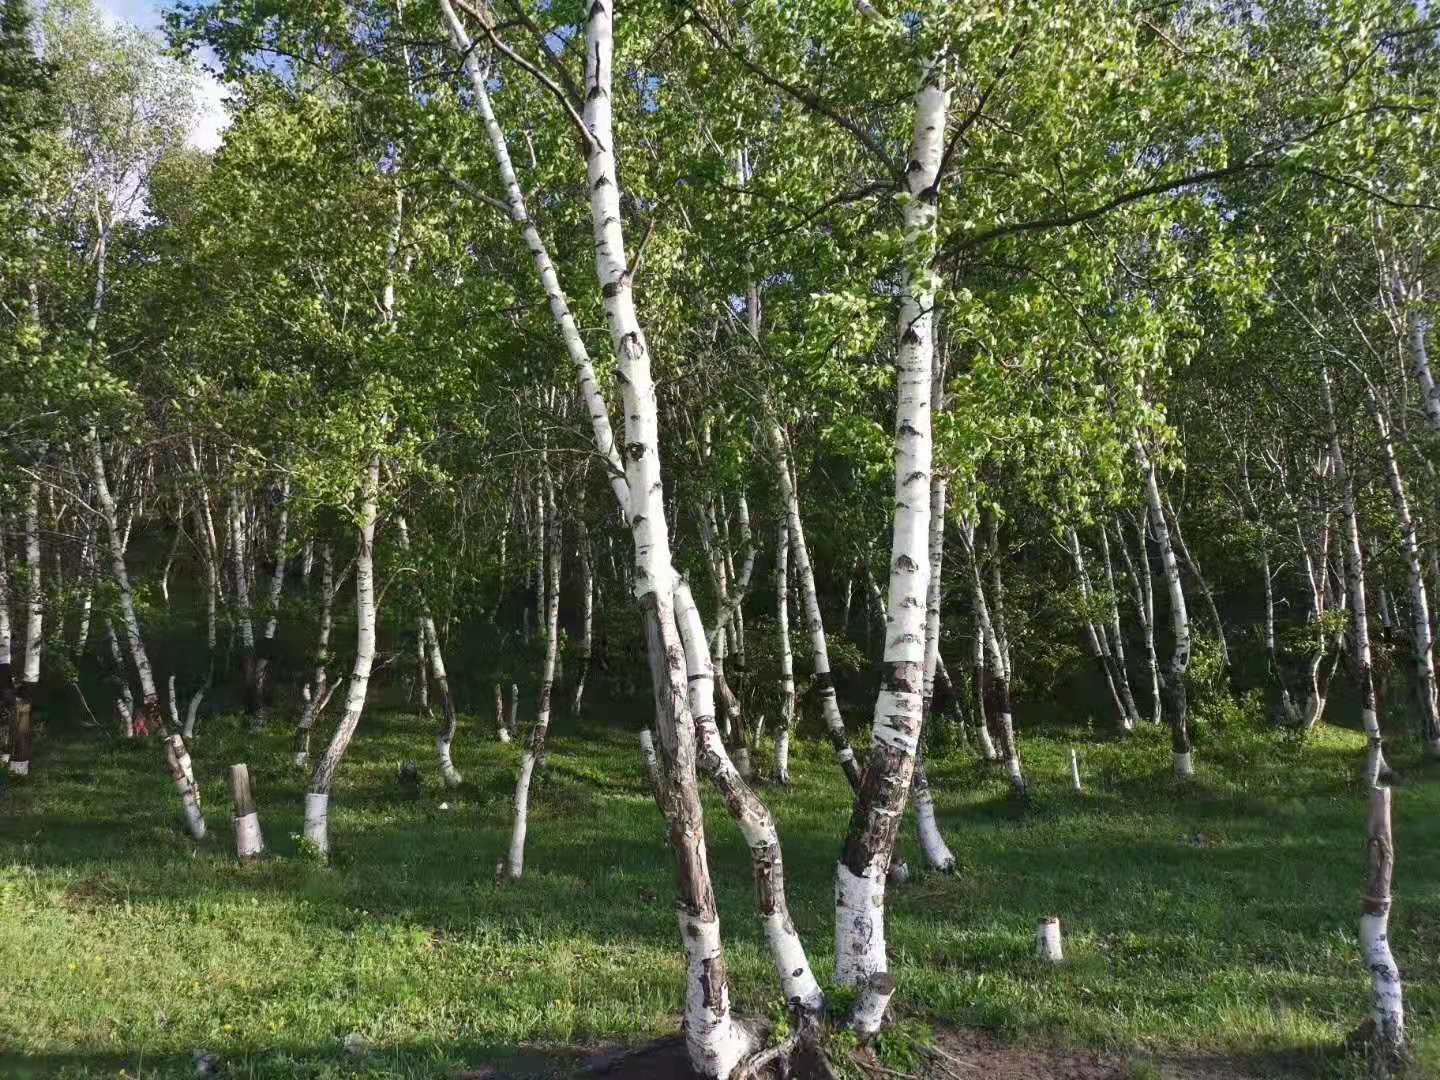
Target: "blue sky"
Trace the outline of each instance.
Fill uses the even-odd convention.
[[[219,144],[222,130],[228,121],[221,103],[225,93],[224,86],[209,75],[203,75],[201,89],[202,109],[189,133],[188,140],[192,146],[213,151]],[[148,29],[159,29],[162,24],[161,12],[166,5],[162,0],[97,0],[98,6],[117,20],[134,23]]]

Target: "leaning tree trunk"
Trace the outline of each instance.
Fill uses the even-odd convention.
[[[915,97],[914,138],[905,177],[909,199],[904,205],[907,257],[897,324],[894,509],[887,614],[887,633],[873,723],[871,752],[857,794],[835,878],[836,980],[860,991],[850,1021],[862,1041],[879,1031],[896,980],[888,973],[885,939],[885,887],[913,771],[922,718],[925,664],[925,609],[931,573],[928,548],[931,502],[931,383],[933,374],[935,277],[928,263],[936,231],[938,178],[950,95],[932,67]]]
[[[134,702],[123,655],[112,619],[105,618],[107,643],[113,669],[116,695],[114,705],[114,713],[117,726],[125,738],[129,739],[135,735],[134,712]]]
[[[1352,658],[1353,673],[1360,693],[1362,726],[1369,742],[1365,777],[1373,785],[1385,766],[1382,737],[1378,722],[1378,704],[1373,675],[1365,574],[1365,565],[1353,479],[1342,452],[1328,371],[1322,367],[1320,384],[1323,404],[1329,428],[1330,452],[1342,493],[1342,512],[1346,526],[1345,563],[1351,614]]]
[[[1178,514],[1166,499],[1164,507],[1170,517],[1173,545],[1179,557],[1189,569],[1200,591],[1215,627],[1222,664],[1227,674],[1231,664],[1229,650],[1223,622],[1212,591],[1198,563],[1189,550],[1182,533]]]
[[[1367,398],[1369,409],[1376,424],[1406,561],[1411,607],[1411,642],[1416,684],[1416,697],[1419,704],[1422,742],[1429,756],[1440,756],[1440,715],[1437,711],[1437,689],[1433,655],[1434,642],[1416,522],[1411,513],[1409,502],[1387,421],[1373,387],[1369,385]]]
[[[839,708],[813,570],[804,534],[798,495],[790,467],[790,457],[784,434],[777,422],[766,421],[767,438],[786,515],[792,555],[800,589],[802,609],[811,646],[814,684],[829,738],[837,760],[853,790],[858,793],[861,785],[860,769],[850,744]]]
[[[778,527],[775,553],[775,571],[776,615],[781,687],[780,721],[776,733],[775,761],[777,782],[788,787],[791,783],[789,771],[789,751],[796,710],[796,693],[789,621],[791,595],[788,552],[789,546],[789,534],[788,521],[782,517]]]
[[[1169,715],[1174,770],[1177,777],[1183,780],[1193,776],[1193,758],[1188,729],[1188,709],[1186,677],[1190,655],[1190,630],[1183,586],[1162,503],[1154,467],[1142,443],[1137,437],[1135,444],[1137,456],[1144,478],[1149,520],[1160,554],[1170,602],[1172,630],[1174,641],[1172,654],[1164,673],[1165,712]]]
[[[124,555],[124,543],[118,526],[114,503],[109,489],[99,437],[93,425],[87,435],[96,499],[110,544],[112,571],[131,655],[141,686],[140,714],[143,720],[144,733],[154,732],[161,737],[166,766],[180,796],[186,825],[193,837],[198,840],[204,838],[206,827],[201,809],[199,788],[195,780],[189,752],[180,733],[169,731],[159,700],[159,693],[139,624]]]
[[[727,1077],[749,1049],[749,1039],[731,1015],[720,929],[705,849],[703,816],[695,770],[695,730],[682,669],[669,661],[682,655],[669,587],[672,579],[659,456],[657,407],[644,335],[634,309],[632,281],[624,251],[610,104],[613,21],[603,0],[590,7],[586,25],[586,78],[587,168],[599,281],[619,365],[625,418],[626,461],[621,461],[590,359],[541,238],[528,217],[503,134],[494,115],[485,78],[469,38],[447,0],[439,0],[455,49],[460,53],[499,168],[512,218],[521,228],[576,372],[599,452],[605,458],[612,487],[635,544],[635,592],[644,616],[663,763],[656,763],[656,796],[666,820],[677,867],[679,925],[688,960],[685,1034],[692,1066],[704,1077]]]
[[[558,616],[562,543],[562,531],[548,464],[542,467],[543,542],[540,553],[544,582],[542,628],[546,639],[536,719],[524,747],[514,795],[512,832],[506,870],[511,880],[519,880],[523,873],[530,789],[534,771],[543,757],[550,719],[552,696],[558,652]]]
[[[360,518],[355,566],[357,626],[356,653],[346,693],[345,711],[326,749],[317,762],[305,798],[303,837],[322,854],[329,852],[328,815],[330,794],[336,772],[361,718],[366,700],[376,643],[376,608],[373,551],[378,499],[380,462],[377,454],[371,460],[362,481]]]
[[[24,509],[26,568],[26,623],[22,672],[12,715],[11,755],[9,770],[15,776],[24,776],[30,773],[33,737],[34,702],[40,677],[43,634],[44,601],[39,524],[39,480],[33,478],[27,489]]]
[[[1132,730],[1129,714],[1120,690],[1116,672],[1103,625],[1095,622],[1089,609],[1092,602],[1092,588],[1077,530],[1070,526],[1067,530],[1069,549],[1076,573],[1082,601],[1086,607],[1084,618],[1086,642],[1097,670],[1106,683],[1120,730],[1127,733]]]
[[[699,746],[697,763],[716,786],[751,851],[757,903],[767,943],[787,1005],[818,1015],[825,1002],[801,941],[790,918],[785,891],[782,853],[773,818],[762,800],[755,795],[729,757],[716,725],[711,664],[703,623],[688,586],[682,583],[675,589],[675,610],[686,657],[690,709],[694,718]]]

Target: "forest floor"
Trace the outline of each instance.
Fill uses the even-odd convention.
[[[0,1076],[195,1077],[195,1053],[212,1054],[222,1076],[261,1079],[567,1075],[603,1051],[677,1032],[683,980],[669,859],[632,736],[617,727],[560,725],[534,790],[524,880],[500,884],[494,871],[506,847],[517,745],[501,746],[466,715],[454,757],[466,780],[457,791],[439,787],[429,722],[394,707],[367,714],[343,767],[331,805],[332,860],[324,866],[298,844],[305,776],[291,764],[289,717],[250,737],[234,715],[212,719],[194,746],[211,835],[196,845],[180,829],[177,802],[153,741],[127,743],[61,717],[39,732],[33,775],[0,793]],[[1170,778],[1167,739],[1153,727],[1124,742],[1076,729],[1021,736],[1033,793],[1024,804],[1009,795],[1003,774],[958,751],[929,762],[943,827],[960,863],[952,876],[925,873],[908,824],[903,848],[914,877],[892,893],[889,932],[900,1017],[867,1063],[835,1049],[846,1070],[875,1077],[1096,1078],[1350,1076],[1360,1065],[1339,1047],[1367,1013],[1368,983],[1355,944],[1364,864],[1365,797],[1355,777],[1363,742],[1354,732],[1325,727],[1302,745],[1221,706],[1198,727],[1198,779],[1182,788]],[[1422,1076],[1440,1075],[1440,772],[1424,769],[1406,739],[1396,738],[1396,904],[1391,926]],[[791,910],[823,982],[832,971],[831,877],[850,796],[822,746],[803,739],[792,761],[793,789],[762,788],[781,826]],[[784,1017],[754,912],[747,849],[719,803],[706,796],[712,861],[736,1009],[765,1021]],[[250,764],[270,854],[250,866],[234,860],[224,770],[238,760]],[[1066,962],[1044,967],[1032,956],[1035,921],[1053,913],[1065,926]],[[1079,748],[1085,792],[1069,790],[1070,747]],[[419,787],[396,779],[405,758],[419,762]]]

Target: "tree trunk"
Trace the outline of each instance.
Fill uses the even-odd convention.
[[[330,793],[336,772],[363,713],[375,653],[376,635],[376,610],[373,549],[378,500],[380,463],[377,455],[372,458],[362,481],[361,510],[355,566],[357,625],[356,654],[346,693],[345,711],[326,749],[317,762],[306,794],[303,837],[322,854],[329,852],[328,815]]]
[[[1110,601],[1108,613],[1109,617],[1110,648],[1114,661],[1115,676],[1118,681],[1123,705],[1128,720],[1126,731],[1133,731],[1140,719],[1129,676],[1118,597],[1106,523],[1101,520],[1100,527],[1102,555]],[[1123,545],[1123,535],[1118,540]]]
[[[1376,424],[1406,562],[1410,597],[1412,659],[1415,670],[1416,696],[1420,714],[1422,743],[1430,757],[1440,756],[1440,715],[1437,711],[1437,689],[1433,655],[1434,641],[1416,522],[1411,514],[1409,502],[1387,421],[1373,387],[1368,385],[1367,403]]]
[[[1120,691],[1116,673],[1103,626],[1093,621],[1089,607],[1092,597],[1092,589],[1077,530],[1071,526],[1067,529],[1070,554],[1076,573],[1082,600],[1087,609],[1084,618],[1086,642],[1096,667],[1107,686],[1120,730],[1128,733],[1132,728],[1129,715]]]
[[[1322,367],[1320,384],[1323,404],[1329,428],[1331,458],[1342,489],[1342,512],[1345,519],[1347,542],[1345,560],[1352,625],[1353,653],[1351,657],[1353,672],[1360,694],[1362,726],[1369,744],[1366,768],[1367,781],[1373,785],[1385,767],[1382,738],[1378,723],[1378,704],[1373,675],[1365,576],[1365,565],[1353,479],[1342,452],[1328,371]]]
[[[578,550],[580,566],[580,625],[576,649],[576,673],[572,704],[572,715],[578,719],[582,712],[584,692],[591,664],[592,652],[594,597],[594,573],[592,545],[588,527],[581,521],[579,527],[581,535]]]
[[[248,550],[243,506],[237,491],[232,494],[229,511],[231,539],[231,558],[235,597],[235,612],[241,639],[242,655],[241,660],[245,707],[253,731],[261,724],[258,667],[250,595]]]
[[[321,607],[312,678],[305,688],[305,700],[296,732],[294,748],[294,764],[303,768],[308,762],[311,734],[317,719],[330,697],[328,686],[328,665],[330,661],[330,638],[333,626],[333,602],[337,589],[334,579],[333,560],[333,547],[328,540],[321,545]]]
[[[444,783],[449,787],[459,787],[464,778],[452,762],[452,748],[458,725],[458,717],[449,688],[447,672],[433,616],[424,589],[418,589],[420,613],[417,619],[421,665],[420,675],[424,686],[427,661],[429,675],[433,677],[441,703],[441,717],[436,737],[436,746],[439,769]],[[397,516],[396,523],[401,549],[408,555],[410,548],[408,524],[404,516]],[[428,710],[428,696],[425,702]]]
[[[134,700],[129,682],[124,658],[112,619],[106,618],[106,625],[108,648],[114,670],[116,693],[114,712],[117,725],[123,737],[129,739],[135,736],[134,715]]]
[[[558,649],[558,618],[562,532],[548,465],[542,465],[542,545],[540,554],[544,585],[542,615],[546,646],[540,684],[536,719],[524,746],[514,797],[512,833],[507,863],[507,874],[513,880],[519,880],[523,873],[530,787],[535,769],[543,758],[551,711],[551,703]]]
[[[1158,546],[1170,601],[1172,630],[1174,641],[1172,655],[1164,673],[1162,686],[1165,698],[1164,708],[1170,720],[1173,764],[1176,776],[1183,780],[1193,776],[1193,760],[1188,728],[1188,709],[1186,679],[1190,654],[1190,630],[1183,587],[1153,465],[1138,436],[1135,444],[1138,462],[1143,473],[1150,524]]]
[[[15,700],[12,722],[10,773],[16,776],[26,776],[30,773],[33,737],[34,702],[40,677],[43,640],[44,595],[39,526],[39,480],[32,479],[26,491],[24,515],[26,566],[26,622],[22,674]]]
[[[788,767],[790,742],[795,719],[796,705],[796,694],[789,622],[789,611],[791,596],[788,551],[789,547],[789,522],[782,516],[778,529],[775,552],[775,589],[777,601],[776,610],[781,689],[780,721],[776,733],[775,761],[777,782],[788,787],[791,781]]]
[[[1388,942],[1388,923],[1392,900],[1391,885],[1394,857],[1391,823],[1391,788],[1376,787],[1371,790],[1367,848],[1368,876],[1360,923],[1359,937],[1362,956],[1371,976],[1371,1014],[1374,1026],[1373,1036],[1379,1075],[1388,1075],[1400,1061],[1405,1043],[1403,996],[1400,974]]]
[[[118,526],[114,503],[110,493],[98,434],[92,425],[87,434],[96,498],[110,544],[112,569],[131,656],[141,686],[140,734],[156,733],[162,740],[167,770],[180,796],[186,825],[195,840],[204,838],[206,827],[201,808],[199,788],[195,780],[189,752],[180,733],[169,730],[160,706],[158,689],[140,628],[124,556],[124,544]]]
[[[1115,520],[1119,550],[1125,562],[1144,642],[1151,687],[1151,722],[1159,724],[1163,717],[1163,700],[1159,660],[1155,633],[1153,579],[1151,574],[1147,542],[1147,515],[1136,515],[1133,522],[1138,544],[1138,560],[1132,560],[1119,516]]]
[[[251,788],[248,766],[241,763],[230,766],[230,789],[233,807],[232,822],[237,854],[240,859],[256,858],[264,853],[264,841],[260,826],[257,809]]]
[[[610,10],[599,0],[589,10],[586,27],[586,77],[587,169],[592,205],[597,272],[619,365],[626,429],[627,458],[622,464],[588,355],[542,241],[529,220],[502,133],[491,109],[487,84],[468,37],[447,0],[439,1],[456,50],[461,54],[500,169],[513,219],[520,225],[572,359],[600,454],[607,460],[612,487],[635,544],[635,591],[644,616],[663,763],[657,770],[656,798],[665,816],[677,867],[679,925],[688,958],[686,1036],[691,1064],[702,1077],[728,1077],[749,1048],[749,1039],[731,1016],[720,931],[705,851],[703,816],[695,773],[695,728],[689,708],[670,586],[672,578],[659,457],[657,411],[644,335],[634,311],[632,281],[624,251],[610,106],[613,25]]]
[[[1167,498],[1163,505],[1170,519],[1172,537],[1175,549],[1180,559],[1184,561],[1199,588],[1215,627],[1223,667],[1228,673],[1230,666],[1230,656],[1224,626],[1212,591],[1197,561],[1193,558],[1183,537],[1178,515]]]
[[[885,887],[914,766],[922,720],[925,662],[925,609],[931,573],[928,548],[932,483],[931,394],[934,348],[934,276],[927,263],[937,221],[936,185],[941,160],[949,95],[932,68],[915,96],[914,140],[905,177],[909,198],[904,207],[908,251],[897,324],[894,510],[887,615],[888,628],[872,730],[872,745],[836,871],[836,982],[860,990],[850,1023],[863,1042],[877,1033],[894,986],[885,949]]]
[[[823,1007],[823,995],[811,969],[802,943],[791,921],[786,900],[781,849],[773,818],[762,800],[751,790],[728,756],[716,724],[711,665],[703,624],[688,587],[682,583],[675,590],[675,611],[686,654],[689,702],[699,742],[697,763],[716,786],[751,851],[757,905],[768,945],[786,1003],[817,1015]]]
[[[789,453],[784,434],[777,422],[766,422],[767,436],[782,500],[786,513],[791,551],[800,588],[801,602],[811,647],[815,690],[831,744],[837,760],[853,790],[858,794],[861,784],[860,769],[850,744],[839,707],[828,655],[828,648],[813,570],[804,534],[797,491],[791,473]]]
[[[928,548],[930,569],[927,593],[924,635],[924,659],[922,701],[922,732],[930,722],[933,712],[935,686],[939,656],[945,521],[947,510],[948,479],[938,471],[931,479]],[[955,859],[940,831],[936,817],[933,796],[924,767],[923,742],[918,742],[913,777],[913,797],[918,837],[927,863],[933,869],[948,872],[954,869]],[[932,386],[932,401],[942,401],[943,383],[937,360],[937,374]]]

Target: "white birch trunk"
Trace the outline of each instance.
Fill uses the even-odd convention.
[[[788,519],[782,517],[778,529],[775,552],[775,589],[777,601],[776,612],[781,688],[780,722],[777,729],[775,755],[776,779],[782,786],[789,786],[791,781],[788,767],[790,739],[795,717],[796,693],[789,623],[790,591]]]
[[[1426,315],[1416,312],[1411,320],[1411,350],[1415,374],[1421,386],[1422,402],[1427,420],[1432,431],[1440,431],[1440,389],[1433,376],[1428,359],[1427,336],[1431,323]]]
[[[1342,452],[1328,370],[1322,366],[1320,384],[1323,405],[1329,428],[1331,459],[1342,490],[1342,511],[1346,528],[1345,560],[1352,625],[1351,633],[1354,651],[1351,660],[1361,699],[1361,721],[1369,746],[1366,765],[1366,780],[1373,785],[1385,767],[1382,736],[1378,724],[1378,705],[1373,676],[1364,559],[1353,478]]]
[[[1170,721],[1173,763],[1176,776],[1183,780],[1193,776],[1193,755],[1189,737],[1186,677],[1190,655],[1190,630],[1183,586],[1164,511],[1154,467],[1138,436],[1135,445],[1138,461],[1143,474],[1150,525],[1159,549],[1170,602],[1172,631],[1174,640],[1172,655],[1164,674],[1165,709]]]
[[[927,591],[924,639],[924,663],[922,689],[922,731],[932,718],[940,640],[942,576],[948,479],[938,471],[931,480],[928,549],[930,567]],[[912,782],[917,833],[926,862],[933,869],[945,872],[953,871],[955,859],[940,831],[921,747],[918,743]],[[941,400],[943,378],[932,379],[933,400]]]
[[[542,628],[546,641],[536,720],[524,747],[514,796],[512,832],[507,863],[507,873],[511,880],[519,880],[523,874],[525,844],[528,826],[529,793],[534,771],[543,756],[550,718],[552,694],[558,650],[558,618],[562,532],[548,465],[542,465],[542,533],[544,540],[540,551],[544,585],[544,604],[540,614],[543,620]]]
[[[206,828],[190,756],[180,733],[168,730],[160,705],[158,688],[139,625],[124,555],[124,543],[119,530],[114,503],[110,492],[98,433],[92,425],[87,434],[96,498],[110,543],[112,572],[117,591],[131,658],[135,666],[141,689],[142,734],[155,733],[162,738],[167,769],[181,799],[184,819],[193,838],[197,840],[204,838]]]
[[[363,713],[376,646],[376,609],[373,550],[378,504],[380,462],[378,455],[372,458],[362,479],[360,520],[355,565],[357,627],[356,654],[346,692],[345,711],[325,751],[317,762],[311,777],[305,801],[304,836],[322,855],[329,852],[328,818],[329,798],[336,772]]]
[[[30,773],[32,752],[35,692],[40,679],[44,612],[43,572],[39,525],[39,503],[40,483],[38,479],[32,479],[26,490],[24,513],[24,534],[26,577],[24,650],[21,676],[12,717],[11,752],[9,771],[15,776],[26,776]]]
[[[870,759],[860,785],[842,853],[836,867],[836,982],[861,989],[851,1022],[862,1041],[875,1036],[895,983],[889,975],[885,943],[885,885],[912,776],[922,719],[925,665],[925,608],[930,579],[929,540],[932,471],[931,400],[934,340],[935,273],[930,267],[937,221],[937,184],[950,94],[939,81],[939,71],[927,71],[915,98],[914,138],[905,177],[908,197],[904,204],[907,258],[897,325],[894,510],[885,644],[880,688],[875,708]]]
[[[1130,717],[1121,694],[1109,649],[1104,627],[1091,620],[1087,611],[1085,622],[1086,641],[1097,669],[1106,683],[1116,714],[1117,721],[1122,732],[1132,731]],[[1088,606],[1092,597],[1092,588],[1077,530],[1070,526],[1067,530],[1069,547],[1083,602]]]
[[[579,525],[581,535],[578,550],[580,566],[580,625],[576,648],[577,659],[575,684],[572,699],[572,715],[577,718],[582,714],[584,692],[591,664],[593,644],[594,582],[593,550],[588,527],[581,521]]]
[[[625,254],[611,100],[614,35],[613,12],[605,0],[593,0],[585,19],[586,63],[584,119],[589,133],[587,167],[597,275],[618,362],[624,409],[629,521],[635,546],[635,591],[647,615],[649,655],[662,718],[659,733],[664,754],[663,794],[673,847],[680,865],[680,930],[689,957],[685,1030],[692,1067],[703,1077],[728,1077],[749,1049],[749,1039],[731,1015],[719,924],[704,847],[703,815],[695,775],[695,730],[683,677],[669,661],[681,654],[672,601],[673,584],[658,441],[658,417],[648,349],[634,306],[631,272]]]
[[[1422,743],[1430,756],[1440,756],[1440,715],[1437,711],[1437,689],[1433,655],[1434,641],[1416,521],[1412,515],[1404,482],[1396,455],[1388,423],[1373,387],[1367,385],[1369,410],[1376,424],[1406,562],[1410,600],[1412,658],[1420,715]]]
[[[729,757],[715,722],[713,675],[703,624],[687,585],[680,584],[675,591],[675,611],[686,656],[690,710],[694,717],[699,745],[698,764],[715,785],[750,848],[756,887],[756,899],[767,943],[786,1002],[814,1014],[823,1009],[823,996],[791,920],[786,900],[782,857],[778,834],[769,811],[748,785]]]
[[[800,589],[801,605],[811,648],[815,690],[835,757],[854,791],[859,792],[861,779],[860,771],[841,716],[828,655],[828,648],[813,570],[804,534],[798,496],[790,467],[790,457],[784,434],[777,422],[766,421],[767,438],[787,519],[790,548]]]
[[[1371,1016],[1374,1026],[1375,1049],[1382,1055],[1380,1075],[1389,1075],[1391,1066],[1400,1058],[1406,1040],[1401,977],[1389,945],[1388,924],[1392,901],[1391,890],[1394,856],[1391,822],[1391,788],[1376,787],[1371,790],[1367,845],[1368,876],[1359,929],[1359,941],[1364,962],[1371,976]]]
[[[1114,668],[1128,722],[1125,730],[1133,731],[1139,722],[1140,718],[1129,676],[1120,611],[1118,594],[1108,538],[1108,526],[1101,520],[1100,525],[1102,557],[1110,599],[1108,614],[1111,652],[1114,659]],[[1123,546],[1124,540],[1123,535],[1117,538]]]
[[[307,685],[302,712],[297,728],[294,750],[294,765],[304,768],[308,762],[311,735],[317,718],[330,696],[328,688],[328,666],[330,659],[330,638],[333,626],[333,602],[336,591],[333,567],[333,548],[329,540],[321,544],[321,605],[312,679]]]

